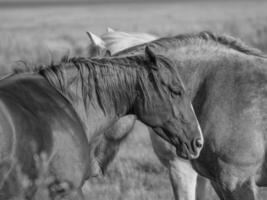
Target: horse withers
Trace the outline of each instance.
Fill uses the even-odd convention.
[[[130,114],[136,115],[139,120],[155,129],[156,133],[177,147],[177,153],[186,158],[193,158],[199,151],[200,147],[196,145],[202,137],[200,129],[186,91],[179,77],[174,71],[173,64],[163,56],[156,56],[148,47],[145,55],[127,56],[126,57],[97,59],[75,58],[62,60],[59,64],[36,68],[27,72],[19,72],[2,79],[0,83],[0,122],[1,130],[0,153],[1,199],[8,199],[22,195],[29,197],[34,196],[38,190],[39,170],[36,158],[46,155],[45,163],[46,175],[51,178],[47,183],[50,197],[57,198],[59,194],[63,196],[70,196],[75,199],[83,199],[81,188],[85,180],[102,170],[112,157],[113,153],[109,154],[102,153],[112,145],[119,146],[115,141],[119,141],[130,129],[136,118],[126,118],[128,126],[124,127],[121,122],[123,116]],[[105,141],[101,140],[97,145],[87,142],[91,139],[98,138],[99,134],[103,134]],[[20,173],[30,181],[20,181]],[[116,130],[116,125],[120,130],[124,129],[123,134]],[[116,135],[109,129],[114,130],[114,122]],[[92,148],[94,153],[90,153]]]

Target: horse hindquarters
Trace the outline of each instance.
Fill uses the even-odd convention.
[[[163,165],[168,168],[169,172],[170,179],[174,194],[175,200],[195,200],[196,196],[195,191],[196,193],[197,174],[193,168],[192,167],[189,161],[178,158],[176,154],[175,148],[170,144],[164,141],[164,140],[154,133],[152,129],[149,129],[151,141],[152,141],[152,145],[155,153]]]

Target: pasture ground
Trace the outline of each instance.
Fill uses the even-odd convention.
[[[46,64],[60,59],[64,54],[77,55],[86,55],[86,47],[89,41],[85,33],[88,30],[99,34],[105,31],[105,27],[110,27],[127,31],[139,31],[152,33],[160,36],[173,35],[181,33],[204,30],[209,30],[221,33],[227,33],[240,38],[255,47],[267,52],[267,2],[237,2],[233,3],[211,2],[179,2],[181,3],[113,4],[96,4],[89,6],[62,6],[52,7],[48,6],[42,7],[0,8],[0,73],[4,74],[8,72],[16,65],[18,60],[23,60],[35,64]],[[153,152],[146,128],[139,123],[135,130],[123,145],[118,156],[108,169],[105,177],[92,179],[84,189],[87,199],[102,200],[146,200],[173,199],[167,171],[159,162]],[[210,200],[217,199],[211,191]],[[267,199],[267,192],[262,192]]]

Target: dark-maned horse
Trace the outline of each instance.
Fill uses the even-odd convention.
[[[50,195],[60,192],[66,195],[71,195],[75,199],[83,199],[80,188],[85,180],[99,172],[99,168],[104,167],[110,161],[106,156],[113,157],[105,154],[110,145],[119,140],[131,129],[130,125],[125,128],[123,123],[132,124],[135,120],[134,116],[125,120],[121,117],[127,114],[134,114],[143,122],[154,129],[156,133],[170,142],[177,147],[177,154],[186,158],[195,158],[201,149],[202,135],[187,93],[171,62],[163,56],[156,56],[147,48],[145,55],[130,56],[117,58],[96,59],[74,58],[63,61],[59,64],[15,74],[0,80],[0,125],[1,129],[0,136],[0,173],[1,199],[7,199],[21,195],[19,188],[26,187],[25,191],[29,197],[33,195],[36,189],[35,182],[39,175],[35,158],[45,154],[47,159],[47,173],[55,178],[53,182],[49,183]],[[20,170],[33,184],[27,184],[18,180],[17,165]],[[98,134],[102,134],[105,130],[104,142],[96,139]],[[89,148],[88,141],[92,136],[95,142]],[[114,135],[112,131],[117,132],[117,125],[119,130],[125,130]],[[90,148],[94,150],[92,154],[88,153]],[[93,154],[93,159],[89,158]]]
[[[195,195],[196,181],[197,174],[192,170],[191,164],[187,161],[178,157],[176,153],[174,148],[152,132],[150,130],[150,135],[154,151],[161,162],[168,170],[174,194],[176,200],[194,200],[196,199]],[[156,36],[148,34],[144,35],[147,37],[142,37],[145,33],[135,33],[135,34],[119,31],[109,30],[99,37],[91,32],[87,32],[88,35],[91,41],[91,45],[89,47],[89,56],[96,56],[100,57],[107,56],[112,56],[117,53],[124,49],[155,40]],[[199,198],[201,195],[205,195],[203,190],[207,190],[206,188],[210,187],[208,183],[204,177],[198,176],[197,185],[198,193],[197,197]],[[123,130],[119,131],[120,127],[116,126],[118,132],[123,132]],[[150,129],[143,129],[144,133],[145,132]],[[127,135],[128,131],[124,134]],[[124,118],[128,118],[125,115]],[[203,196],[203,200],[206,198]]]
[[[149,43],[154,51],[167,57],[176,63],[177,68],[186,86],[189,90],[192,101],[203,132],[205,143],[204,147],[199,158],[195,160],[191,161],[194,169],[200,174],[209,178],[214,188],[221,199],[234,200],[254,200],[259,198],[258,195],[257,186],[267,186],[266,134],[267,124],[267,100],[266,96],[267,92],[267,59],[261,52],[247,46],[233,38],[226,36],[215,35],[209,32],[203,32],[196,34],[191,34],[179,35],[175,37],[163,38]],[[166,159],[166,153],[173,148],[158,137],[152,136],[154,148],[157,154],[170,168],[176,193],[176,199],[180,198],[194,199],[195,195],[195,190],[196,174],[187,163],[177,159],[177,157],[172,159]],[[145,45],[140,45],[129,49],[116,54],[121,55],[139,53],[143,51]]]

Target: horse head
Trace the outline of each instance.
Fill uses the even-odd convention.
[[[188,159],[193,159],[199,156],[199,154],[203,146],[203,138],[201,130],[190,100],[189,92],[186,89],[178,73],[175,69],[174,64],[168,59],[160,55],[156,55],[147,46],[145,53],[150,63],[151,69],[148,77],[150,85],[145,87],[147,87],[148,94],[143,94],[141,98],[137,98],[135,106],[135,114],[139,116],[139,119],[151,127],[160,136],[172,144],[176,146],[177,154],[182,157]],[[139,86],[143,88],[143,85]]]

